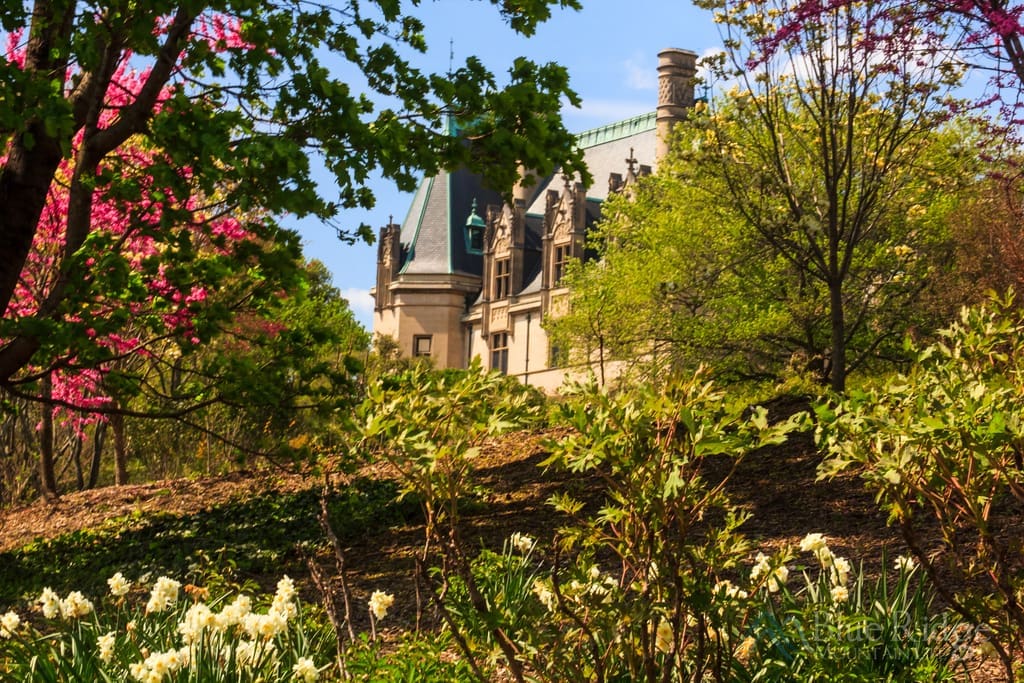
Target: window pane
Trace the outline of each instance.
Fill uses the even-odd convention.
[[[413,356],[428,356],[431,354],[432,340],[432,335],[421,335],[414,337],[413,350]]]

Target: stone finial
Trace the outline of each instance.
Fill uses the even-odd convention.
[[[693,80],[696,73],[697,54],[691,51],[677,48],[668,48],[659,53],[658,58],[659,98],[656,117],[657,123],[657,140],[656,159],[661,160],[668,151],[668,141],[672,126],[686,116],[686,111],[694,105],[694,87]]]

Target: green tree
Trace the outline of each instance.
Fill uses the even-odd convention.
[[[759,334],[786,327],[777,319],[787,313],[782,301],[777,304],[769,298],[772,273],[763,253],[743,235],[742,222],[730,204],[689,180],[687,174],[701,171],[688,161],[672,160],[654,176],[644,179],[630,196],[613,196],[604,207],[605,217],[593,237],[599,247],[599,258],[572,268],[566,278],[571,298],[570,313],[547,321],[549,332],[581,361],[634,361],[633,370],[653,378],[704,363],[714,364],[718,375],[751,376],[771,371],[775,367],[759,356],[769,353]]]
[[[162,477],[223,470],[248,457],[292,458],[319,454],[337,449],[345,414],[362,398],[358,385],[369,344],[369,335],[356,321],[347,303],[330,281],[330,276],[323,263],[314,260],[304,265],[301,282],[267,306],[239,317],[204,346],[173,350],[167,357],[155,358],[146,371],[152,384],[161,386],[159,396],[152,393],[134,400],[156,407],[160,395],[169,407],[176,405],[186,396],[216,387],[219,400],[194,411],[157,422],[136,417],[126,420],[134,459],[149,475]],[[142,414],[145,407],[127,403],[127,412]]]
[[[715,112],[696,112],[678,136],[674,150],[656,175],[640,182],[631,195],[610,198],[595,237],[600,246],[599,258],[572,270],[566,280],[571,292],[570,314],[547,322],[556,339],[590,358],[639,359],[636,367],[653,376],[712,363],[719,377],[737,379],[777,379],[789,369],[799,373],[812,372],[823,382],[830,378],[831,330],[829,286],[811,271],[813,264],[781,249],[752,224],[748,208],[734,201],[730,184],[751,167],[745,152],[761,143],[751,122],[735,120],[745,112],[735,101],[724,100]],[[906,332],[935,330],[954,311],[961,282],[954,269],[956,247],[949,222],[963,204],[959,186],[972,180],[973,161],[961,153],[971,129],[956,123],[920,136],[914,165],[890,171],[901,176],[873,230],[859,238],[843,282],[845,372],[876,360],[903,360],[902,338]],[[801,148],[814,145],[814,134],[793,121],[788,143]],[[758,219],[786,207],[782,199],[766,190]],[[797,234],[785,243],[797,248]]]
[[[425,51],[422,22],[414,15],[419,0],[350,0],[335,4],[241,0],[158,0],[142,3],[106,0],[92,5],[71,0],[4,1],[0,14],[11,48],[0,64],[0,138],[5,150],[0,170],[0,307],[9,323],[11,303],[52,189],[66,187],[68,202],[52,284],[36,314],[3,327],[0,351],[0,383],[7,383],[33,361],[53,323],[68,319],[65,303],[77,283],[96,274],[77,256],[97,230],[92,210],[98,194],[130,203],[146,198],[146,228],[159,235],[190,221],[195,208],[185,198],[214,198],[204,209],[223,215],[237,208],[260,214],[266,240],[279,237],[271,218],[286,213],[332,219],[342,207],[372,206],[373,196],[363,183],[374,170],[408,188],[420,173],[463,164],[489,175],[496,187],[512,187],[518,162],[543,173],[564,162],[569,169],[579,168],[581,158],[557,114],[563,96],[577,103],[562,67],[516,60],[503,87],[476,57],[444,76],[421,71],[410,56]],[[516,31],[529,34],[557,6],[578,8],[577,0],[538,0],[526,3],[491,1]],[[311,174],[311,156],[321,159],[337,180],[337,193],[319,190]],[[161,163],[135,166],[123,151],[132,145],[158,151]],[[450,118],[465,132],[458,140],[449,134]],[[369,236],[369,228],[362,226],[342,237]],[[374,95],[392,106],[376,105]]]
[[[615,340],[613,354],[653,361],[656,370],[713,361],[722,373],[745,377],[777,377],[790,362],[842,391],[848,373],[878,359],[902,359],[901,340],[908,329],[932,328],[951,310],[937,310],[938,300],[927,291],[950,262],[953,247],[947,224],[963,184],[973,182],[980,163],[970,148],[973,132],[965,123],[946,123],[936,100],[956,78],[942,66],[880,65],[857,49],[855,10],[838,11],[832,22],[790,49],[788,63],[772,62],[746,69],[742,38],[754,43],[765,30],[763,16],[730,4],[719,9],[729,51],[714,70],[742,83],[709,108],[698,105],[655,176],[640,183],[631,194],[608,201],[599,233],[602,257],[571,278],[572,315],[552,323],[554,333],[581,348],[580,337],[595,337],[579,320],[595,322],[598,309],[617,312],[602,318],[601,338]]]
[[[814,288],[822,290],[829,327],[825,373],[833,390],[844,391],[847,372],[861,364],[874,349],[871,342],[854,349],[854,338],[863,328],[868,313],[877,307],[872,262],[883,256],[880,250],[904,244],[907,209],[920,203],[915,195],[931,133],[949,114],[940,102],[959,81],[959,71],[941,54],[886,53],[869,39],[887,18],[874,16],[864,5],[840,5],[793,34],[770,58],[762,59],[761,44],[774,33],[773,21],[784,12],[784,2],[755,4],[724,0],[705,0],[698,4],[713,11],[725,37],[726,52],[715,71],[720,77],[737,79],[732,110],[709,118],[706,142],[699,147],[705,162],[751,232]],[[924,169],[931,180],[948,169]]]

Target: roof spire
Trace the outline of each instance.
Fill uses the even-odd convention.
[[[628,173],[635,176],[635,165],[639,162],[635,157],[634,151],[635,151],[633,147],[630,147],[629,158],[625,159],[627,165]]]
[[[476,197],[474,197],[472,201],[471,210],[470,214],[466,221],[466,226],[476,226],[481,227],[485,226],[485,222],[483,218],[477,214],[477,208],[478,206]]]

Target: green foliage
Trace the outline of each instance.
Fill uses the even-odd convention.
[[[825,477],[850,469],[859,472],[905,538],[944,598],[966,619],[989,630],[1008,674],[1012,673],[1012,661],[1024,644],[1024,618],[1018,598],[1024,584],[1024,566],[1020,534],[1008,530],[1018,521],[1024,497],[1020,484],[1024,427],[1019,412],[1024,393],[1022,366],[1024,325],[1012,309],[1012,295],[987,307],[964,308],[958,321],[940,333],[940,340],[922,349],[909,344],[917,360],[906,374],[899,374],[882,385],[852,393],[846,400],[819,406],[818,441],[829,454],[820,471]],[[942,538],[938,553],[923,543],[927,526],[937,524]]]
[[[475,362],[468,370],[436,371],[420,363],[394,375],[385,375],[366,387],[367,397],[355,414],[356,440],[350,450],[354,461],[382,458],[398,472],[406,493],[417,495],[426,507],[428,525],[442,523],[457,525],[459,499],[471,490],[471,462],[485,438],[539,423],[543,398],[539,392],[497,372],[484,373]]]
[[[414,495],[421,503],[425,520],[425,542],[417,557],[417,580],[430,583],[426,589],[450,626],[454,619],[443,603],[449,583],[460,580],[476,613],[487,613],[462,540],[462,513],[466,500],[478,492],[472,464],[487,437],[539,424],[543,415],[543,396],[537,391],[497,372],[484,373],[476,362],[467,370],[437,372],[420,363],[394,375],[383,375],[366,389],[367,397],[355,416],[356,438],[351,450],[354,462],[362,458],[385,462],[397,472],[405,495]],[[519,666],[507,636],[496,626],[491,635],[505,653],[505,660],[518,675]],[[455,639],[478,678],[482,676],[475,655],[463,639]],[[440,565],[441,571],[431,578],[426,569]]]
[[[782,442],[802,418],[771,426],[762,408],[743,418],[739,410],[727,410],[724,398],[701,375],[658,391],[644,385],[612,396],[592,386],[580,386],[556,409],[561,423],[572,429],[566,437],[548,443],[551,455],[546,464],[600,482],[601,501],[597,509],[564,493],[554,497],[550,503],[570,521],[560,529],[552,554],[535,564],[532,539],[515,534],[501,555],[485,552],[472,565],[473,584],[480,596],[454,589],[448,596],[456,622],[472,643],[487,646],[487,654],[520,661],[520,675],[548,681],[638,681],[727,679],[732,645],[711,635],[720,630],[738,629],[736,593],[727,589],[748,546],[737,530],[746,516],[732,506],[723,490],[735,463],[762,445]]]
[[[473,651],[486,653],[486,663],[493,668],[499,663],[501,655],[500,645],[494,636],[497,629],[509,634],[527,633],[546,618],[546,611],[535,595],[535,587],[541,579],[541,567],[533,556],[536,540],[518,532],[505,542],[500,554],[484,548],[472,561],[471,572],[476,587],[486,600],[487,610],[482,612],[474,606],[466,582],[457,576],[449,578],[448,591],[444,597],[446,607],[458,626],[460,633]]]
[[[583,387],[561,406],[561,421],[574,429],[567,438],[550,444],[552,454],[547,464],[600,479],[603,500],[598,510],[588,510],[582,502],[563,495],[552,500],[556,510],[568,515],[573,522],[560,530],[559,552],[575,553],[576,572],[587,571],[587,579],[554,571],[551,589],[558,597],[552,646],[537,647],[538,667],[554,680],[585,680],[595,675],[603,679],[660,680],[666,670],[687,678],[723,675],[722,665],[729,659],[723,643],[710,640],[709,631],[720,627],[722,599],[715,591],[735,568],[747,545],[737,530],[747,516],[732,506],[723,489],[736,463],[760,446],[784,441],[788,433],[799,426],[800,418],[769,426],[766,411],[759,408],[744,418],[740,410],[727,408],[724,397],[700,373],[690,380],[671,384],[660,392],[646,386],[614,395]],[[606,595],[592,588],[605,571],[589,569],[614,558]],[[573,580],[587,587],[582,593],[573,591]],[[609,608],[593,610],[594,600]]]
[[[453,645],[449,634],[442,633],[437,635],[423,634],[416,636],[406,635],[400,638],[397,643],[389,643],[386,649],[375,645],[364,639],[346,651],[345,670],[354,680],[378,683],[465,683],[478,680],[466,662],[452,656]]]
[[[55,86],[48,66],[71,61],[86,75],[101,68],[103,59],[117,58],[117,46],[144,61],[154,60],[166,39],[169,16],[184,22],[184,39],[176,36],[179,59],[152,77],[151,89],[187,84],[169,91],[158,109],[141,96],[136,119],[105,133],[104,145],[119,144],[126,134],[142,133],[150,146],[167,151],[170,160],[157,187],[181,185],[178,169],[189,168],[191,177],[208,197],[219,189],[228,205],[280,214],[334,216],[341,207],[372,206],[373,196],[363,183],[375,169],[409,189],[421,173],[464,163],[491,174],[497,187],[512,187],[517,160],[545,175],[563,160],[580,168],[580,154],[570,151],[573,139],[556,118],[562,95],[576,101],[563,67],[520,60],[511,65],[505,87],[475,56],[443,75],[424,72],[414,65],[416,55],[428,50],[415,4],[380,0],[353,7],[307,6],[234,0],[181,6],[171,1],[127,8],[98,5],[96,12],[111,15],[102,25],[82,17],[61,25],[58,5],[46,5],[32,16],[19,7],[5,14],[5,26],[46,27],[52,53],[25,67],[4,63],[2,77],[12,90],[0,109],[0,140],[31,132],[35,147],[58,142],[68,151],[78,122],[68,89]],[[491,0],[515,31],[528,34],[550,15],[550,6],[579,8],[577,0],[535,0],[511,3]],[[338,195],[325,197],[313,179],[309,155],[318,151],[337,180]],[[139,192],[140,178],[107,173],[101,182],[123,184],[126,199]],[[458,144],[448,134],[448,115],[471,132],[472,145]],[[104,81],[88,92],[75,92],[76,105],[94,105],[106,95]],[[227,36],[210,36],[217,14]],[[381,106],[369,93],[385,97],[390,106]],[[97,46],[108,46],[101,56]]]
[[[175,417],[165,421],[127,420],[134,453],[144,476],[165,478],[196,473],[213,474],[233,467],[256,454],[294,460],[336,451],[341,441],[342,416],[360,399],[357,381],[370,337],[356,321],[347,303],[330,283],[329,274],[321,262],[304,263],[286,296],[275,291],[259,309],[235,320],[202,346],[176,350],[147,370],[148,382],[161,386],[157,397],[145,395],[125,406],[137,407],[140,414],[167,412]],[[182,416],[175,409],[201,396],[205,405]]]

